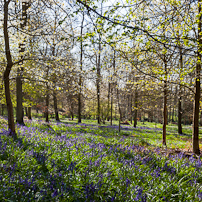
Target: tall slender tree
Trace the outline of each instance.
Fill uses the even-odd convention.
[[[83,11],[81,26],[80,33],[80,68],[79,81],[79,85],[78,100],[78,123],[81,123],[81,108],[82,104],[81,102],[82,92],[81,94],[82,88],[82,78],[83,62],[83,33],[84,21],[85,17],[84,19],[85,16]]]
[[[193,119],[193,133],[192,137],[193,141],[193,152],[196,154],[200,154],[199,143],[199,112],[200,102],[199,104],[200,98],[200,81],[201,63],[202,44],[202,4],[202,0],[198,0],[198,21],[197,19],[198,25],[198,34],[197,45],[198,43],[197,52],[197,61],[195,73],[195,87],[194,100]]]
[[[24,125],[23,116],[23,96],[22,85],[23,71],[23,67],[21,66],[22,67],[18,67],[17,71],[16,84],[16,96],[17,104],[16,115],[16,119],[18,124]],[[29,5],[29,0],[21,0],[22,2],[22,17],[20,27],[21,31],[25,31],[23,29],[26,27],[27,23],[27,8],[28,10],[30,3]],[[22,61],[21,61],[20,65],[24,64],[23,63],[23,54],[25,51],[25,41],[24,41],[19,45],[20,47],[20,51]]]

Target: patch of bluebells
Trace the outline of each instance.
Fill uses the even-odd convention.
[[[0,201],[5,201],[9,200],[16,201],[157,201],[163,199],[166,201],[192,201],[198,201],[202,199],[202,190],[198,190],[201,182],[201,160],[193,157],[186,159],[183,154],[168,157],[161,155],[158,147],[155,151],[151,151],[126,137],[122,138],[107,138],[97,135],[87,134],[80,132],[73,132],[59,135],[48,130],[42,130],[42,126],[29,122],[33,125],[31,126],[18,127],[18,138],[14,140],[8,136],[6,129],[1,129],[0,142],[0,180],[1,184],[0,195]],[[68,127],[58,122],[54,127],[54,131],[60,130],[61,127]],[[37,124],[44,124],[38,122]]]
[[[70,130],[73,128],[78,130],[81,129],[85,129],[83,130],[86,132],[84,133],[89,133],[89,132],[94,134],[95,135],[97,134],[100,128],[103,129],[108,130],[112,129],[114,132],[118,130],[119,128],[120,127],[116,125],[100,126],[92,124],[78,123],[80,124],[74,123],[69,123],[55,122],[57,123],[52,123],[53,126],[59,126],[65,131],[67,131],[72,134],[76,131],[74,130]],[[159,131],[163,129],[159,128],[154,128],[146,127],[140,126],[142,127],[136,127],[136,129],[145,130],[145,131],[150,130]],[[121,130],[129,131],[133,131],[135,127],[126,125],[121,125]],[[43,126],[44,122],[43,120],[34,120],[35,123],[39,122],[38,123]],[[29,125],[33,125],[31,121],[30,120],[26,121],[31,124]],[[46,130],[51,130],[50,128],[46,128]],[[43,129],[44,131],[44,126]],[[86,129],[87,127],[87,130],[85,130]]]

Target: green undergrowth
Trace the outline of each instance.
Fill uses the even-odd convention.
[[[51,122],[51,124],[40,123],[34,122],[42,131],[47,129],[51,133],[57,133],[59,136],[67,132],[72,133],[80,133],[100,135],[105,137],[122,136],[130,136],[136,138],[140,142],[146,142],[147,145],[151,145],[154,147],[162,147],[162,131],[161,129],[162,125],[148,122],[142,123],[144,122],[138,122],[138,127],[136,128],[129,126],[123,126],[119,133],[117,124],[112,126],[117,128],[112,128],[108,125],[97,125],[90,120],[91,122],[87,120],[83,120],[83,123],[79,125],[79,124],[68,122],[62,121],[61,123]],[[167,148],[175,148],[180,149],[191,150],[192,133],[191,126],[183,126],[183,130],[184,134],[177,134],[177,126],[173,124],[167,125],[167,135],[166,139],[167,143]],[[200,137],[202,132],[200,128]],[[59,128],[57,124],[61,125]],[[200,142],[200,146],[202,146],[201,144]]]
[[[0,138],[0,182],[1,186],[0,193],[0,201],[54,201],[59,202],[108,201],[129,201],[152,201],[156,202],[171,201],[200,201],[202,198],[202,179],[201,160],[193,157],[187,158],[182,154],[172,155],[162,155],[161,149],[150,144],[150,141],[146,139],[146,130],[138,137],[138,133],[140,129],[133,131],[125,131],[123,130],[119,133],[117,129],[98,127],[83,125],[72,125],[54,122],[47,124],[40,121],[34,120],[31,122],[26,122],[26,126],[18,126],[17,130],[18,138],[15,140],[7,134],[5,127],[2,127]],[[154,139],[154,133],[148,133],[147,136]],[[160,138],[160,131],[157,132]]]

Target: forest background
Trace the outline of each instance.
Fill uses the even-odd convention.
[[[178,133],[182,135],[182,123],[193,125],[193,152],[199,155],[199,125],[202,124],[200,93],[202,40],[201,35],[201,0],[195,1],[186,0],[182,1],[165,0],[151,1],[94,1],[42,0],[34,1],[0,0],[1,27],[0,36],[1,43],[0,48],[0,68],[1,76],[0,91],[1,115],[8,116],[8,127],[11,135],[16,137],[15,115],[17,123],[24,125],[24,113],[31,119],[31,110],[36,113],[41,112],[48,123],[50,114],[58,121],[63,117],[78,118],[79,123],[84,119],[97,119],[98,124],[108,121],[112,124],[113,120],[118,119],[120,123],[133,120],[134,128],[137,124],[137,120],[146,120],[163,124],[162,143],[166,146],[166,125],[170,122],[178,124]]]

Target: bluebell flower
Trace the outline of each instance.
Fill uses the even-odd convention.
[[[56,197],[58,195],[58,191],[56,190],[52,193],[52,197]]]

